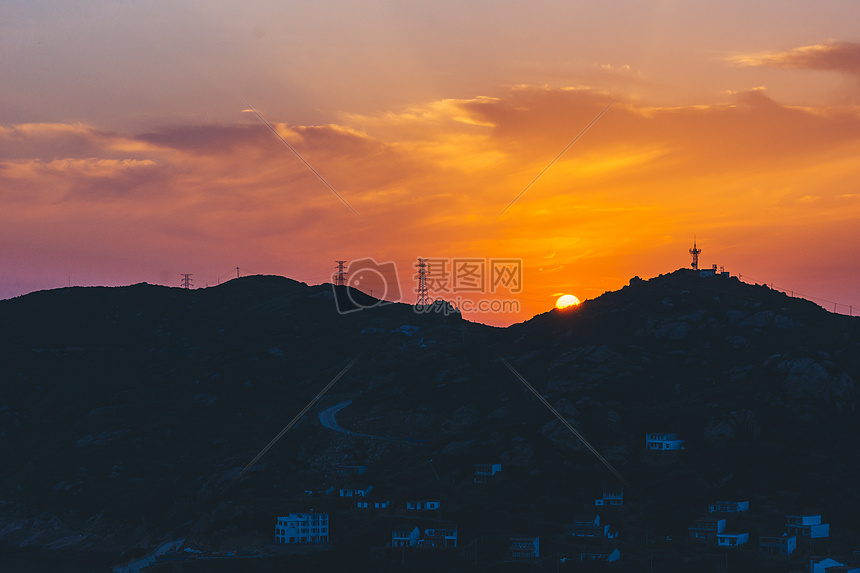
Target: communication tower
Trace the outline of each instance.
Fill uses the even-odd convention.
[[[696,240],[694,237],[694,244],[693,248],[688,251],[692,256],[692,267],[694,270],[698,270],[698,255],[702,252],[700,248],[699,250],[696,245]]]

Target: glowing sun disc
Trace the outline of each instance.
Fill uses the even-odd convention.
[[[559,298],[556,303],[556,308],[562,309],[571,307],[581,304],[578,298],[572,295],[568,295],[564,295]]]

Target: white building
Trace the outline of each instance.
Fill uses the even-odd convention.
[[[718,272],[717,264],[713,264],[710,269],[698,269],[699,277],[709,277],[718,276],[728,278],[731,274],[727,271],[725,271],[723,267],[720,267]]]
[[[718,501],[713,503],[709,504],[709,513],[736,513],[738,512],[749,511],[749,501]]]
[[[759,539],[759,551],[764,554],[776,556],[789,556],[795,551],[797,544],[795,535],[789,535],[785,533],[781,535],[761,535]]]
[[[582,513],[574,516],[573,523],[564,524],[564,533],[575,538],[597,539],[606,538],[610,539],[617,536],[617,532],[610,533],[609,524],[601,524],[599,514]]]
[[[512,537],[508,539],[510,540],[509,553],[510,557],[515,560],[528,560],[539,559],[540,555],[539,546],[539,537]]]
[[[356,507],[360,509],[370,509],[379,510],[386,509],[390,507],[390,501],[377,499],[378,500],[373,500],[366,498],[360,497],[356,502]]]
[[[418,527],[412,524],[399,526],[392,530],[392,534],[391,547],[413,547],[417,546],[420,535],[420,531]]]
[[[623,486],[618,486],[604,486],[603,489],[602,498],[595,499],[595,506],[623,506],[623,497],[624,493]]]
[[[684,440],[679,440],[676,433],[650,433],[646,435],[646,449],[654,451],[675,451],[685,449],[684,444]]]
[[[705,517],[696,519],[692,525],[688,527],[688,538],[695,540],[703,540],[710,543],[715,541],[717,535],[724,532],[726,524],[726,519],[722,518]]]
[[[821,522],[821,515],[786,515],[786,529],[789,535],[795,535],[799,537],[808,537],[812,539],[829,537],[829,524]]]
[[[414,500],[412,501],[406,501],[406,510],[413,511],[427,511],[438,510],[442,503],[438,500],[431,500],[427,501],[423,500]]]
[[[275,530],[275,542],[281,544],[320,544],[329,542],[329,526],[327,513],[290,513],[289,515],[278,518]]]
[[[717,533],[716,535],[717,545],[723,547],[737,547],[746,544],[749,540],[749,533]]]
[[[826,570],[832,567],[844,567],[846,564],[831,558],[814,557],[810,559],[810,573],[826,573]]]
[[[475,464],[474,483],[486,483],[497,473],[501,471],[501,463],[497,464]]]
[[[620,550],[616,548],[610,549],[588,552],[580,552],[580,561],[605,561],[611,563],[620,560]]]
[[[422,538],[418,542],[420,547],[433,548],[453,548],[457,546],[457,540],[458,528],[456,524],[448,523],[440,523],[425,527]]]
[[[345,486],[339,490],[339,497],[367,497],[370,493],[374,486],[362,485],[349,485]]]
[[[366,474],[366,466],[356,465],[354,466],[340,466],[334,470],[335,475],[340,477],[359,476]]]

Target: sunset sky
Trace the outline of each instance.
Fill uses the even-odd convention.
[[[192,273],[195,287],[211,286],[241,274],[276,274],[313,284],[329,282],[337,260],[373,259],[396,264],[404,301],[414,302],[414,259],[522,259],[522,292],[482,294],[482,298],[519,299],[519,313],[466,313],[471,320],[505,326],[550,309],[562,293],[587,299],[624,286],[634,274],[646,279],[688,265],[693,238],[702,249],[701,266],[716,264],[744,279],[818,297],[846,314],[860,310],[860,2],[849,0],[527,2],[296,1],[43,2],[4,0],[0,14],[0,299],[67,285],[125,285],[141,282],[179,286],[182,273]],[[332,192],[243,102],[253,107],[342,197]],[[508,208],[508,204],[605,108],[605,113]]]

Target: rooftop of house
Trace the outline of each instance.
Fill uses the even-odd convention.
[[[416,524],[412,523],[397,524],[392,527],[392,535],[410,535],[417,529],[419,529]]]

